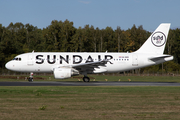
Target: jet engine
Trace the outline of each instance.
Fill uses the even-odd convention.
[[[70,78],[70,77],[75,75],[79,75],[79,71],[76,70],[72,68],[55,68],[53,72],[54,74],[54,78],[57,79],[61,79]]]

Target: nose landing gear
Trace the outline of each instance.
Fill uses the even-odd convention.
[[[29,77],[28,80],[29,82],[33,82],[33,73],[31,72]]]

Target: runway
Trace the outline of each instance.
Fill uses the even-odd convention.
[[[168,82],[86,82],[88,83],[82,82],[54,82],[50,81],[46,82],[40,82],[34,81],[36,82],[0,82],[0,86],[180,86],[180,83]]]

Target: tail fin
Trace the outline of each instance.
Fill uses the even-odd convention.
[[[170,27],[170,23],[163,23],[158,26],[158,27],[145,42],[137,51],[134,52],[137,53],[150,53],[159,54],[163,54],[164,50],[167,40],[168,34]]]

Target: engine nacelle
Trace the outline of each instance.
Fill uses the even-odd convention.
[[[79,72],[76,70],[72,68],[55,68],[54,71],[54,78],[57,79],[62,79],[69,78],[74,75],[79,75]]]

